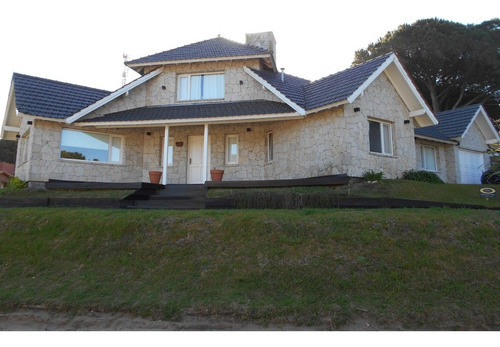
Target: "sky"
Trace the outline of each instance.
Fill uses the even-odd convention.
[[[476,24],[500,16],[500,0],[474,0],[472,7],[469,1],[448,1],[426,0],[415,1],[371,0],[346,1],[294,0],[283,1],[261,0],[244,1],[230,0],[192,0],[188,1],[126,0],[117,1],[101,0],[72,1],[48,0],[11,0],[0,2],[0,124],[2,124],[13,72],[25,74],[112,91],[122,87],[123,53],[133,59],[196,42],[221,36],[244,44],[245,33],[273,31],[277,42],[277,66],[292,75],[314,80],[350,67],[356,50],[366,47],[402,24],[411,24],[420,19],[439,18],[466,24]],[[139,76],[128,69],[127,83]]]

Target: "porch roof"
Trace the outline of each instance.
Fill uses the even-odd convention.
[[[128,122],[182,120],[205,119],[209,120],[214,118],[223,117],[237,118],[241,116],[247,117],[252,116],[279,115],[285,116],[288,115],[298,115],[291,107],[286,104],[278,102],[265,100],[251,100],[249,101],[225,102],[197,103],[198,104],[182,104],[144,107],[126,110],[107,114],[103,116],[84,120],[81,121],[82,125],[86,123],[97,123],[120,122],[124,123]]]

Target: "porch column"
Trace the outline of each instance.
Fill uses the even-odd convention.
[[[169,132],[169,127],[167,124],[165,127],[164,141],[163,150],[163,159],[162,180],[162,184],[165,185],[167,184],[167,178],[168,158],[168,152]]]
[[[203,149],[204,167],[202,177],[203,178],[202,181],[205,182],[207,181],[208,160],[208,154],[209,156],[208,149],[208,124],[204,124],[204,142]]]

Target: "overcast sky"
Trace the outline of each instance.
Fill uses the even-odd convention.
[[[355,50],[362,48],[405,23],[410,24],[420,19],[437,17],[466,24],[476,24],[500,16],[500,0],[453,1],[424,0],[416,1],[369,0],[347,1],[292,0],[286,1],[258,0],[243,1],[231,0],[178,0],[174,1],[136,0],[109,1],[9,0],[0,2],[0,126],[3,120],[12,74],[16,72],[113,91],[122,86],[123,52],[133,59],[222,35],[221,36],[244,44],[245,33],[273,31],[277,42],[277,65],[293,75],[314,80],[350,67]],[[139,75],[129,70],[128,82]]]

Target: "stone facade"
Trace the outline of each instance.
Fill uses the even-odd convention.
[[[422,146],[434,147],[436,154],[436,161],[438,169],[436,173],[445,183],[456,183],[460,182],[460,169],[458,160],[459,154],[458,153],[459,149],[463,149],[475,152],[483,153],[485,166],[484,170],[486,170],[490,163],[490,159],[486,152],[488,148],[485,137],[476,123],[474,122],[461,140],[459,144],[447,144],[416,138],[417,164],[417,169],[422,170],[423,166],[421,158],[421,152]]]
[[[353,176],[361,176],[366,170],[383,171],[386,177],[393,178],[400,176],[402,172],[416,167],[416,157],[413,122],[404,125],[404,120],[409,120],[409,111],[386,76],[382,73],[354,103],[318,112],[299,119],[292,120],[229,124],[210,124],[210,168],[225,169],[224,180],[259,180],[300,178],[343,173]],[[44,182],[50,179],[101,182],[149,182],[148,171],[162,169],[161,158],[164,127],[122,128],[96,128],[37,120],[30,127],[24,126],[19,144],[17,173],[21,179],[33,182]],[[225,73],[225,101],[252,100],[264,99],[274,101],[280,101],[277,97],[244,72],[243,67],[260,68],[258,59],[251,59],[244,61],[225,61],[165,66],[161,74],[91,113],[85,118],[91,118],[114,112],[146,106],[176,104],[183,103],[177,100],[177,81],[180,74],[216,72]],[[62,128],[76,128],[86,131],[123,136],[122,163],[116,164],[87,162],[60,158],[61,132]],[[169,127],[169,136],[173,141],[173,165],[168,167],[168,183],[186,183],[188,168],[188,138],[192,135],[203,135],[203,125],[179,125]],[[369,119],[391,123],[393,155],[380,155],[369,151]],[[225,161],[226,135],[238,135],[239,162],[228,166]],[[274,161],[269,161],[267,157],[267,138],[269,131],[274,135]],[[27,148],[28,158],[22,149]]]

